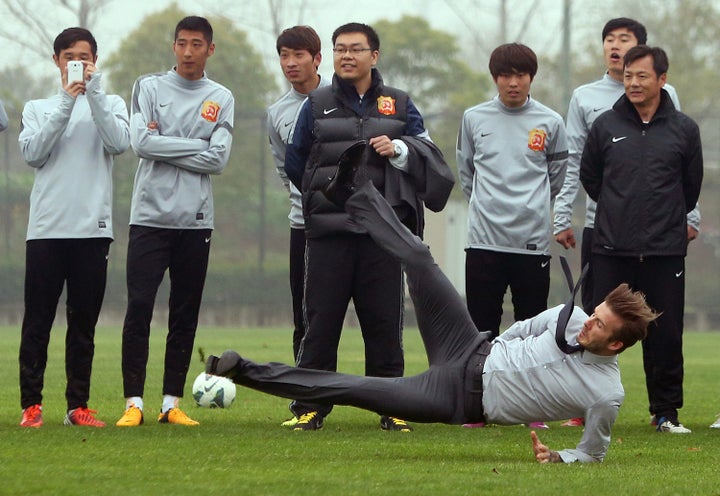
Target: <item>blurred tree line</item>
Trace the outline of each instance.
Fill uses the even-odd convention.
[[[291,321],[287,270],[288,230],[286,193],[274,171],[265,133],[264,109],[285,91],[278,83],[280,70],[275,62],[270,70],[257,49],[248,41],[247,34],[224,16],[208,16],[214,27],[217,50],[207,65],[208,76],[231,89],[236,98],[234,141],[230,162],[222,175],[213,177],[216,207],[216,224],[202,314],[205,321],[217,324],[285,324]],[[720,110],[718,106],[718,52],[712,48],[720,28],[717,9],[710,0],[648,1],[638,3],[658,5],[656,9],[633,10],[618,1],[606,11],[638,18],[648,26],[649,43],[663,46],[671,56],[670,80],[678,91],[685,112],[697,120],[702,127],[706,159],[706,178],[700,202],[703,215],[701,237],[691,245],[688,258],[687,310],[710,316],[720,293],[720,233],[718,195],[720,184],[718,137],[720,133]],[[523,41],[524,28],[540,2],[536,0],[524,8],[503,12],[504,22],[519,21],[514,29],[501,29],[501,33],[513,32],[521,25],[515,40],[492,39],[472,30],[473,22],[467,22],[468,33],[454,33],[432,28],[424,17],[405,16],[396,21],[382,20],[373,23],[381,38],[381,55],[378,66],[387,84],[407,90],[422,112],[433,139],[445,153],[448,163],[454,167],[455,138],[463,110],[494,95],[494,86],[487,70],[487,59],[493,47],[503,41]],[[0,195],[2,242],[0,246],[0,320],[18,322],[22,315],[25,232],[33,173],[20,156],[17,144],[23,102],[51,94],[58,81],[37,80],[20,67],[0,74],[0,95],[11,119],[10,128],[0,136],[3,150]],[[175,63],[172,48],[174,25],[187,13],[175,5],[149,16],[123,39],[116,52],[102,59],[105,91],[120,94],[130,106],[132,84],[139,74],[166,71]],[[137,159],[130,150],[116,159],[114,206],[115,238],[112,248],[103,318],[120,323],[125,309],[125,284],[124,273],[130,200]],[[603,74],[601,28],[609,16],[603,13],[593,31],[573,43],[570,80],[572,87],[597,79]],[[541,67],[533,86],[533,96],[563,114],[568,110],[561,89],[563,78],[561,57],[545,57],[542,47],[533,47],[541,58]],[[445,2],[470,20],[479,2]],[[285,27],[278,16],[284,2],[275,0],[271,20],[275,31]],[[585,198],[579,198],[574,226],[582,227]],[[561,277],[553,277],[553,291],[565,295]],[[92,18],[93,11],[81,11],[89,3],[81,1],[75,14]],[[452,197],[464,203],[458,187]],[[167,297],[166,289],[160,291],[160,302]],[[16,0],[1,0],[5,4],[21,4]],[[48,54],[52,42],[41,50]],[[161,313],[166,305],[158,305],[156,311]],[[468,34],[474,46],[467,46]]]

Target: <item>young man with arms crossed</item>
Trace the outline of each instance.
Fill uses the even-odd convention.
[[[162,389],[163,399],[158,422],[185,425],[199,424],[178,408],[191,358],[208,262],[214,217],[212,189],[210,175],[220,174],[226,166],[231,148],[235,100],[228,89],[206,77],[205,66],[215,49],[212,27],[205,18],[192,16],[182,19],[176,26],[173,50],[178,64],[168,72],[141,76],[134,84],[131,111],[131,145],[140,159],[134,183],[127,262],[128,305],[123,328],[122,353],[122,370],[126,409],[117,426],[136,426],[143,423],[143,397],[148,356],[150,327],[156,294],[165,272],[169,270],[170,282],[169,314]]]
[[[53,59],[61,75],[61,90],[51,98],[27,102],[23,111],[19,143],[24,158],[35,171],[35,179],[31,196],[26,248],[25,305],[19,357],[21,402],[23,413],[21,427],[42,427],[42,393],[50,334],[63,286],[67,288],[66,372],[67,376],[66,397],[68,409],[64,424],[102,427],[106,424],[94,417],[95,411],[88,409],[95,329],[104,297],[109,247],[113,238],[112,211],[112,173],[114,157],[124,152],[130,145],[127,107],[118,95],[106,95],[101,87],[101,74],[97,69],[97,43],[92,34],[83,28],[68,28],[55,38]],[[82,79],[68,81],[68,65],[70,61],[82,63]]]
[[[569,155],[566,174],[563,186],[555,201],[554,212],[554,239],[566,249],[575,248],[576,241],[571,224],[573,205],[580,186],[579,176],[580,160],[587,136],[595,119],[605,112],[611,109],[613,104],[624,94],[623,77],[623,58],[626,52],[634,46],[646,43],[647,35],[646,28],[638,21],[628,18],[616,18],[608,21],[602,29],[603,55],[607,73],[600,79],[575,89],[570,102],[567,118],[567,136]],[[596,203],[587,196],[586,205],[585,226],[582,233],[581,252],[581,266],[590,265]],[[592,288],[593,284],[593,273],[591,265],[582,283],[581,293],[583,309],[587,312],[591,312],[593,307]],[[688,239],[692,240],[697,236],[700,219],[699,211],[696,207],[688,216]],[[681,110],[676,92],[670,85],[666,83],[665,88],[677,109]],[[565,422],[563,426],[583,426],[583,419],[577,418]]]

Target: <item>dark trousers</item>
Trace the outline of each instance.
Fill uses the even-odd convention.
[[[676,423],[677,411],[683,406],[683,377],[684,373],[682,347],[685,282],[685,270],[684,257],[678,256],[637,258],[608,256],[593,254],[592,263],[595,276],[594,285],[595,304],[599,304],[602,300],[599,295],[605,296],[620,283],[627,282],[632,289],[641,291],[645,294],[648,305],[657,312],[662,312],[659,318],[649,326],[647,338],[642,342],[644,367],[650,412],[660,417],[666,417]]]
[[[371,183],[367,183],[346,203],[346,209],[355,221],[366,229],[374,242],[405,264],[409,290],[415,306],[419,330],[428,356],[429,370],[413,377],[381,377],[355,376],[328,371],[299,368],[277,363],[258,364],[242,358],[233,380],[239,384],[282,397],[315,402],[321,405],[350,405],[417,422],[440,422],[457,424],[484,419],[481,404],[482,366],[490,348],[485,335],[478,332],[473,323],[462,299],[434,261],[427,247],[399,222],[392,209]]]
[[[68,410],[88,405],[94,348],[94,335],[105,292],[107,263],[111,238],[94,238],[89,239],[53,239],[31,240],[26,243],[26,259],[24,296],[25,308],[22,326],[19,356],[21,403],[22,409],[41,403],[50,334],[63,286],[67,287],[66,314],[67,322],[65,363],[67,383],[65,393]]]
[[[584,312],[588,315],[594,314],[594,305],[593,290],[594,286],[592,264],[592,246],[594,229],[586,227],[583,230],[581,245],[581,270],[589,263],[589,268],[581,284],[581,301]]]
[[[503,300],[507,287],[511,290],[515,322],[531,318],[547,309],[550,278],[550,257],[543,255],[529,255],[497,252],[481,249],[466,249],[466,296],[468,309],[477,328],[483,331],[491,331],[493,338],[498,336],[503,312]]]
[[[211,230],[163,229],[132,225],[130,229],[127,262],[127,277],[128,305],[123,327],[122,350],[122,368],[124,397],[143,396],[148,356],[150,327],[157,291],[167,269],[170,279],[169,314],[164,364],[163,393],[182,397],[185,381],[191,358],[209,257]]]
[[[304,303],[306,329],[297,360],[298,367],[334,371],[337,367],[337,350],[349,302],[352,297],[365,345],[365,372],[367,376],[390,377],[401,377],[404,371],[404,359],[402,347],[403,307],[404,296],[402,267],[400,263],[379,247],[370,236],[362,234],[343,234],[329,237],[307,239],[306,248],[305,298]],[[295,402],[290,408],[297,417],[307,412],[317,410],[324,416],[330,413],[331,406]]]
[[[289,268],[290,287],[292,299],[292,306],[294,327],[292,339],[293,347],[293,358],[297,360],[301,342],[305,332],[303,312],[304,276],[305,272],[305,246],[306,242],[304,229],[299,229],[291,228],[290,233]]]

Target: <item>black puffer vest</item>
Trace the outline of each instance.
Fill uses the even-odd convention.
[[[331,86],[321,88],[311,93],[309,97],[314,121],[314,140],[302,180],[303,202],[306,237],[319,237],[341,233],[362,233],[365,231],[350,220],[347,213],[339,209],[325,198],[321,190],[335,173],[338,160],[343,151],[356,141],[386,135],[391,139],[400,138],[406,126],[408,95],[400,90],[384,86],[379,73],[373,69],[373,83],[363,98],[362,106],[354,86],[334,76]],[[385,168],[390,166],[387,159],[371,150],[368,156],[368,164],[358,173],[372,180],[379,192],[384,193]]]

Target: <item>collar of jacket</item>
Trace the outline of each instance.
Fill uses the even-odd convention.
[[[360,97],[354,85],[353,84],[338,77],[335,73],[332,79],[333,92],[341,94],[351,102],[356,102],[360,100]],[[363,101],[365,101],[367,96],[380,93],[384,87],[384,83],[382,77],[377,69],[373,68],[371,71],[371,76],[372,78],[371,85],[367,92],[363,97]]]
[[[629,119],[641,124],[643,123],[634,105],[629,100],[624,93],[613,106],[613,110]],[[664,118],[676,111],[675,107],[668,93],[665,89],[661,89],[660,103],[657,110],[650,121],[652,122],[660,118]]]

